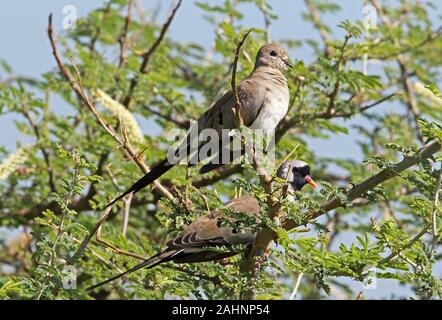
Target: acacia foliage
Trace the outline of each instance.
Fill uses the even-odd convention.
[[[107,285],[100,292],[88,293],[83,289],[137,263],[137,259],[120,254],[95,241],[91,242],[81,257],[71,260],[72,254],[97,221],[101,207],[141,176],[140,170],[96,120],[74,92],[57,67],[34,79],[16,77],[5,60],[1,64],[0,111],[2,116],[13,113],[21,117],[16,126],[32,143],[19,143],[17,151],[0,147],[0,224],[19,237],[2,236],[0,256],[0,297],[4,299],[94,299],[121,298],[163,299],[171,297],[217,299],[232,299],[253,288],[255,299],[282,299],[289,295],[299,275],[303,274],[297,297],[308,298],[356,297],[347,281],[365,283],[373,278],[373,267],[377,278],[389,279],[409,287],[408,294],[398,293],[396,297],[419,298],[441,298],[442,286],[435,266],[440,259],[441,212],[437,197],[441,173],[441,152],[419,159],[419,164],[365,193],[353,201],[347,201],[346,190],[376,173],[417,152],[425,145],[442,141],[442,99],[438,86],[442,61],[442,43],[440,22],[430,18],[429,12],[438,9],[434,3],[409,1],[382,3],[372,1],[380,20],[376,29],[365,32],[362,21],[343,21],[335,25],[327,25],[321,20],[324,15],[341,10],[338,5],[326,0],[311,0],[301,12],[305,23],[314,25],[321,37],[300,40],[291,37],[289,31],[280,42],[294,51],[307,48],[316,54],[311,63],[296,60],[294,69],[287,72],[291,98],[290,112],[277,131],[277,159],[281,160],[296,147],[296,157],[312,163],[313,174],[322,186],[319,194],[308,190],[299,195],[296,204],[281,202],[290,218],[301,226],[291,233],[267,219],[266,195],[252,167],[231,166],[203,176],[197,175],[197,169],[175,168],[160,180],[174,195],[175,201],[167,200],[158,189],[138,193],[131,202],[127,232],[122,234],[124,202],[118,203],[102,229],[102,237],[120,249],[146,257],[156,253],[187,224],[210,209],[225,210],[223,200],[232,198],[241,190],[257,197],[263,205],[262,220],[278,234],[277,244],[269,247],[269,258],[258,270],[258,281],[252,281],[238,270],[244,256],[233,257],[224,264],[208,263],[180,266],[167,264],[133,274],[124,281]],[[163,25],[148,14],[143,22],[134,10],[128,15],[128,0],[110,0],[80,19],[75,30],[64,31],[56,37],[61,56],[72,75],[76,73],[68,58],[73,56],[87,94],[97,101],[101,116],[121,137],[125,136],[148,164],[153,165],[163,157],[169,144],[166,133],[175,128],[184,129],[230,86],[231,65],[238,40],[250,26],[245,24],[239,4],[245,2],[258,8],[268,26],[264,30],[256,26],[244,45],[239,61],[237,78],[241,79],[252,70],[256,51],[266,40],[278,13],[273,11],[270,2],[254,0],[193,3],[214,27],[213,46],[208,49],[198,42],[184,43],[173,40],[167,32],[149,58],[145,69],[141,68],[146,51],[159,39]],[[344,135],[353,135],[364,159],[319,156],[311,146],[312,138],[336,141]],[[305,218],[305,212],[319,210],[322,203],[337,198],[345,205],[308,222]],[[75,266],[78,289],[66,290],[59,287],[70,271],[67,265]],[[60,96],[69,108],[68,114],[60,114],[52,96]],[[376,68],[365,75],[360,66],[365,57],[376,63]],[[144,137],[140,137],[136,122],[143,123]],[[253,225],[236,214],[246,228]],[[158,128],[158,134],[152,134],[152,127]]]

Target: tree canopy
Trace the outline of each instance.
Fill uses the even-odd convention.
[[[102,208],[163,158],[171,144],[167,135],[174,129],[185,130],[231,86],[232,70],[238,82],[252,71],[257,50],[270,39],[272,25],[279,17],[268,0],[197,1],[193,3],[214,27],[213,46],[206,48],[196,41],[184,44],[170,37],[170,29],[183,4],[177,0],[165,21],[157,19],[154,12],[143,12],[133,0],[107,0],[98,8],[78,19],[75,30],[54,31],[51,16],[48,22],[48,54],[57,66],[36,78],[18,77],[4,60],[0,66],[0,117],[11,113],[21,116],[16,125],[23,139],[13,151],[0,146],[0,225],[9,231],[0,236],[0,299],[166,299],[171,297],[205,299],[285,299],[293,295],[303,299],[364,298],[349,286],[349,280],[376,289],[379,279],[388,279],[405,286],[410,294],[397,293],[393,298],[441,299],[442,285],[440,277],[442,213],[439,197],[442,177],[442,95],[440,91],[442,59],[442,26],[429,15],[441,5],[427,1],[366,1],[378,20],[374,28],[364,19],[327,25],[322,16],[341,10],[338,4],[327,0],[305,0],[294,16],[313,26],[318,37],[296,40],[287,29],[284,39],[274,39],[291,50],[310,49],[315,55],[312,63],[293,59],[294,68],[285,72],[290,88],[290,110],[276,131],[276,163],[288,157],[308,161],[321,192],[307,190],[297,194],[295,204],[285,200],[277,187],[281,181],[259,177],[254,166],[243,163],[225,166],[200,176],[197,167],[178,166],[149,187],[103,212]],[[244,228],[255,228],[255,224],[222,204],[246,192],[254,196],[261,203],[263,257],[247,252],[222,261],[183,265],[170,263],[134,273],[95,292],[85,292],[85,288],[128,268],[164,249],[165,243],[196,218],[216,208],[237,217]],[[310,143],[311,138],[336,141],[343,135],[353,135],[364,159],[320,156]],[[256,6],[265,26],[247,26],[240,3]],[[59,112],[51,97],[58,96],[71,108],[68,114]],[[277,210],[286,213],[280,224],[271,218]],[[374,66],[368,72],[362,67],[367,63]]]

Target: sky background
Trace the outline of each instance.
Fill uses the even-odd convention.
[[[46,32],[48,14],[53,13],[55,33],[60,34],[63,16],[63,7],[67,5],[75,6],[79,17],[86,15],[89,11],[101,5],[104,1],[66,0],[13,0],[15,1],[0,1],[0,58],[10,64],[16,75],[39,77],[43,73],[56,67],[50,48]],[[208,48],[213,44],[214,36],[214,27],[205,20],[201,10],[190,0],[184,0],[173,22],[167,35],[180,42],[195,42]],[[275,40],[287,38],[302,39],[314,37],[318,38],[317,31],[308,23],[301,19],[301,12],[306,12],[304,2],[300,0],[274,0],[269,2],[279,18],[272,23],[271,30],[271,39]],[[328,140],[320,139],[307,139],[309,147],[319,156],[341,158],[351,158],[357,161],[361,161],[362,157],[351,129],[349,135],[339,134]],[[363,19],[363,0],[341,0],[336,2],[341,6],[341,11],[336,14],[322,16],[324,22],[331,26],[334,37],[342,34],[341,29],[336,28],[340,21],[347,19],[351,21]],[[5,146],[10,152],[14,151],[18,143],[27,143],[25,139],[18,134],[13,121],[17,118],[13,115],[1,115],[0,120],[0,146]],[[370,298],[391,297],[394,292],[400,296],[410,292],[392,280],[377,280],[377,289],[370,289],[366,290],[359,284],[347,281],[355,291],[363,291],[365,296]],[[241,25],[262,28],[264,24],[261,13],[250,4],[240,4],[240,8],[244,15]],[[308,63],[312,61],[314,57],[311,51],[303,49],[290,50],[291,60],[301,59]],[[51,104],[51,108],[62,113],[69,112],[69,108],[60,98],[54,97]],[[172,0],[161,1],[161,9],[158,21],[164,21],[168,15]],[[147,12],[157,6],[158,0],[144,0],[143,5]],[[350,242],[354,240],[354,236],[343,234],[336,241]],[[356,118],[345,123],[346,128],[356,124],[364,124],[360,119]],[[216,0],[209,3],[221,3],[225,0]],[[442,12],[434,12],[434,19]],[[151,128],[144,127],[144,131],[148,132]],[[345,119],[335,122],[344,123]]]

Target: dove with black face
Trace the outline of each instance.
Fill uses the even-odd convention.
[[[220,226],[219,219],[226,216],[220,211],[214,211],[209,214],[200,217],[190,224],[181,235],[169,241],[166,249],[128,270],[87,289],[92,290],[110,282],[118,279],[142,268],[152,268],[164,262],[172,261],[175,263],[190,263],[203,262],[223,259],[240,253],[240,252],[228,249],[234,245],[250,245],[254,243],[256,238],[257,232],[248,231],[240,232],[230,227],[224,227]],[[316,189],[316,184],[310,174],[310,168],[306,162],[295,160],[291,160],[283,163],[277,172],[277,176],[288,181],[290,191],[300,191],[307,183]],[[260,211],[260,206],[258,201],[250,195],[246,195],[231,201],[226,204],[227,207],[237,212],[241,212],[255,217]],[[228,251],[222,252],[214,249],[222,247]],[[229,219],[234,223],[235,219]]]
[[[264,134],[273,132],[284,117],[288,111],[289,95],[287,80],[280,70],[290,67],[287,51],[277,43],[263,45],[258,51],[253,72],[236,86],[241,106],[241,116],[245,126],[254,129],[259,129]],[[230,142],[230,138],[222,138],[221,130],[229,130],[237,128],[235,110],[237,103],[232,91],[228,91],[207,110],[198,120],[196,128],[196,136],[192,130],[182,144],[170,154],[174,155],[163,160],[149,172],[136,182],[126,191],[109,203],[106,207],[110,206],[128,194],[137,192],[147,186],[160,177],[181,161],[196,153],[189,161],[191,165],[205,160],[211,157],[216,158],[201,168],[200,173],[208,172],[222,165],[219,153],[223,153]],[[194,141],[204,129],[213,129],[218,133],[219,141],[209,141],[218,145],[218,159],[217,154],[201,155],[199,151],[209,142],[203,141]],[[231,157],[229,163],[240,156],[243,152]]]

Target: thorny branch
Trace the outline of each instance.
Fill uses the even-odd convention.
[[[420,132],[420,128],[418,120],[420,116],[420,112],[418,106],[414,97],[414,91],[409,79],[409,73],[407,65],[408,64],[406,59],[401,53],[397,53],[396,60],[399,66],[400,71],[400,75],[403,88],[406,94],[406,100],[408,109],[412,116],[416,129],[416,135],[419,141],[423,143],[423,138]],[[385,13],[381,4],[378,0],[371,0],[371,2],[376,9],[384,25],[388,27],[392,27],[392,23]],[[399,49],[403,46],[398,38],[394,38],[394,45]]]
[[[128,46],[128,37],[129,27],[131,23],[132,17],[132,12],[133,0],[130,0],[128,4],[128,10],[122,34],[121,35],[118,39],[118,40],[120,47],[120,51],[118,67],[120,69],[123,67],[126,61],[125,51]]]
[[[324,53],[325,57],[329,57],[331,53],[330,54],[330,49],[328,44],[329,42],[329,36],[327,31],[320,19],[317,9],[312,3],[310,0],[304,0],[306,5],[308,9],[313,23],[315,27],[318,31],[324,45]]]
[[[246,39],[250,33],[253,29],[253,28],[247,31],[241,40],[238,44],[236,48],[233,62],[232,66],[231,83],[231,87],[233,95],[236,99],[236,103],[235,107],[233,111],[236,116],[237,127],[240,128],[244,125],[243,119],[241,113],[242,110],[240,98],[239,99],[236,83],[237,66],[240,54],[241,48],[243,45]]]
[[[39,127],[35,122],[31,115],[28,111],[24,110],[22,112],[25,117],[28,121],[31,127],[32,128],[37,139],[38,145],[39,143],[39,148],[43,156],[44,160],[46,164],[48,176],[48,182],[51,192],[56,192],[56,189],[54,181],[54,175],[51,160],[50,155],[48,151],[43,144],[43,143]]]
[[[172,22],[173,19],[183,0],[179,0],[173,9],[167,20],[163,25],[160,32],[159,36],[151,46],[146,52],[141,55],[143,59],[140,66],[139,71],[140,74],[145,74],[147,71],[147,67],[151,57],[161,43]],[[130,83],[128,93],[123,102],[123,106],[124,105],[128,108],[132,98],[135,89],[138,84],[139,79],[139,75],[135,75],[132,79]]]
[[[72,58],[71,59],[76,75],[76,79],[72,76],[69,70],[62,61],[55,43],[53,36],[52,15],[49,16],[48,34],[54,55],[60,70],[63,75],[69,82],[72,88],[79,98],[82,103],[87,106],[94,116],[96,120],[105,130],[125,151],[128,155],[138,166],[144,173],[149,172],[149,169],[127,140],[122,141],[113,128],[105,123],[96,109],[93,103],[85,93],[79,69],[75,64]],[[105,213],[95,227],[91,231],[88,237],[86,237],[82,244],[72,258],[73,259],[79,257],[82,253],[95,232],[97,231],[107,218],[110,211],[105,210]],[[158,188],[169,200],[173,199],[173,195],[163,186],[156,180],[153,185]]]
[[[53,36],[52,15],[50,15],[49,18],[48,34],[55,59],[62,74],[70,84],[74,91],[83,103],[92,113],[97,121],[105,130],[127,153],[130,159],[134,161],[141,170],[145,173],[149,172],[149,169],[130,144],[120,139],[113,128],[105,123],[96,109],[94,104],[85,93],[82,82],[79,70],[76,66],[72,59],[71,59],[76,73],[78,82],[76,80],[71,74],[69,70],[62,61],[55,43]],[[154,182],[154,186],[160,190],[168,199],[173,199],[171,193],[158,182]]]

